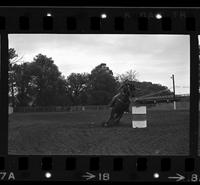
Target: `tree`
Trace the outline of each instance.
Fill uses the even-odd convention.
[[[19,106],[27,106],[31,100],[32,94],[33,94],[33,90],[30,81],[31,83],[31,78],[29,70],[30,63],[24,62],[26,63],[20,64],[14,64],[13,66],[13,70],[15,73],[15,86],[16,92],[15,90],[16,96],[16,104]]]
[[[15,72],[13,68],[14,65],[16,65],[16,63],[20,61],[23,58],[19,58],[17,52],[16,54],[16,50],[13,48],[9,48],[8,51],[8,78],[9,94],[9,99],[11,98],[12,107],[13,106],[17,105],[16,104],[15,92],[16,90],[16,82],[15,80],[16,76]]]
[[[128,70],[130,71],[127,71],[123,74],[117,76],[119,77],[117,77],[120,83],[122,83],[126,80],[133,81],[137,81],[137,78],[136,78],[138,74],[137,73],[137,72],[133,70]]]
[[[137,98],[138,97],[149,95],[151,94],[153,95],[152,96],[167,95],[172,95],[173,93],[168,89],[169,88],[160,84],[154,84],[151,82],[145,82],[145,81],[143,82],[135,81],[135,86],[140,90],[136,90],[135,94]],[[152,94],[154,94],[157,93],[159,94],[154,95]],[[160,93],[158,93],[159,91]]]
[[[89,87],[88,86],[89,98],[89,103],[92,104],[102,105],[103,104],[108,104],[112,97],[117,91],[118,84],[117,83],[116,79],[114,78],[112,70],[109,69],[109,67],[107,67],[105,63],[101,63],[101,64],[97,66],[91,71]]]
[[[34,99],[34,104],[40,106],[48,106],[64,104],[66,99],[64,100],[59,97],[66,97],[66,82],[63,76],[61,76],[61,72],[59,71],[52,58],[48,58],[46,55],[38,54],[29,65],[29,70],[31,79],[29,84],[30,84],[34,93],[32,96],[33,101]]]
[[[18,57],[18,54],[17,54],[15,49],[13,48],[9,48],[8,53],[9,62],[12,62],[13,59],[17,59],[15,58]]]
[[[89,74],[85,73],[71,73],[67,78],[67,93],[70,98],[71,102],[72,100],[73,105],[84,104],[86,104],[87,100],[87,89],[89,81]]]
[[[135,95],[138,97],[146,95],[153,94],[159,92],[161,92],[156,96],[161,95],[169,95],[173,93],[165,86],[160,85],[162,84],[155,84],[151,82],[139,82],[137,79],[138,72],[137,74],[137,72],[133,70],[130,70],[122,74],[117,76],[117,80],[121,83],[122,83],[126,80],[129,80],[134,82],[135,86],[138,90],[136,90]]]

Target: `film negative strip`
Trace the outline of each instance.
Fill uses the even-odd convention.
[[[93,7],[43,7],[39,8],[31,7],[1,7],[0,12],[1,68],[1,105],[0,144],[0,181],[117,181],[190,182],[200,182],[200,137],[198,116],[199,112],[199,58],[200,8],[139,8],[123,7],[119,8]]]

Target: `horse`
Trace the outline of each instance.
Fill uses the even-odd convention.
[[[129,112],[129,106],[131,102],[131,100],[130,99],[134,97],[134,93],[136,89],[133,83],[134,82],[129,81],[125,81],[119,89],[120,92],[112,98],[112,99],[109,105],[112,109],[111,108],[111,113],[109,118],[107,122],[103,123],[103,126],[107,127],[108,126],[115,125],[113,124],[118,124],[124,113],[125,112]]]

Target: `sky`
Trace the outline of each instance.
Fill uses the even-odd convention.
[[[171,77],[173,73],[175,77],[176,94],[188,94],[190,85],[189,78],[190,80],[190,43],[188,35],[162,35],[116,34],[9,34],[9,48],[14,48],[20,57],[23,56],[23,62],[29,62],[33,61],[33,58],[40,53],[52,58],[59,69],[66,78],[72,72],[78,73],[89,72],[94,68],[101,63],[106,63],[109,68],[113,71],[114,75],[122,74],[129,70],[134,70],[138,73],[137,78],[140,81],[147,81],[164,85],[172,90],[172,81]]]

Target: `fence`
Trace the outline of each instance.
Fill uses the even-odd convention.
[[[149,107],[149,110],[173,110],[173,103],[157,103],[159,104],[155,104],[154,106]],[[190,103],[188,102],[176,102],[176,109],[179,110],[189,110],[190,106]]]
[[[33,107],[16,107],[14,108],[14,112],[70,112],[79,111],[96,110],[108,110],[109,108],[109,106],[107,105],[88,105],[86,106],[57,106]],[[159,103],[152,106],[148,106],[147,104],[147,108],[150,110],[173,110],[173,103]],[[189,110],[189,102],[177,102],[177,110]]]
[[[39,107],[16,107],[14,108],[14,112],[70,112],[79,111],[96,110],[107,110],[110,108],[106,105],[90,105],[86,106],[55,106],[47,107],[49,106],[41,107],[43,106]]]

